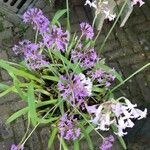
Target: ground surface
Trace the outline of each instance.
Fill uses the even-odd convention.
[[[134,11],[124,28],[119,28],[118,26],[114,29],[105,46],[103,52],[103,56],[105,56],[107,61],[111,66],[116,68],[123,76],[125,78],[127,77],[142,66],[148,62],[150,62],[150,0],[145,0],[146,4],[141,7],[142,8],[135,7]],[[14,123],[10,125],[6,125],[5,122],[6,118],[15,111],[21,108],[24,104],[18,101],[19,99],[15,94],[10,94],[0,99],[0,150],[9,150],[11,144],[19,142],[25,131],[26,122],[24,118],[20,118]],[[26,29],[23,25],[15,25],[8,19],[2,14],[0,16],[0,59],[10,60],[13,61],[17,61],[18,59],[11,50],[11,47],[22,38],[32,38],[32,33],[30,29]],[[146,69],[131,80],[122,87],[122,94],[132,100],[132,102],[137,103],[141,108],[146,106],[150,111],[150,69]],[[129,137],[126,137],[128,144],[128,150],[150,150],[150,141],[149,143],[150,136],[150,115],[148,115],[147,119],[138,122],[134,128],[128,132],[130,132]],[[92,18],[89,12],[89,9],[86,9],[83,4],[82,1],[72,0],[71,5],[71,20],[73,31],[78,30],[79,32],[79,23],[83,21],[91,22]],[[43,128],[39,127],[30,139],[27,144],[25,150],[31,149],[34,150],[47,150],[47,139],[49,135],[48,127]],[[52,18],[54,11],[50,6],[46,4],[42,1],[36,3],[36,7],[42,8],[48,17]],[[98,39],[98,45],[102,42],[108,31],[110,29],[111,23],[105,22],[101,35]],[[0,82],[11,82],[10,78],[4,70],[0,70]],[[116,95],[120,96],[120,92],[116,92]],[[120,148],[116,148],[115,150],[120,150]],[[65,24],[64,20],[61,21]],[[61,5],[57,6],[61,8]]]

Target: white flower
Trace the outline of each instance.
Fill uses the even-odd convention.
[[[80,72],[79,76],[82,83],[86,89],[89,97],[90,96],[92,95],[92,82],[90,78],[88,78],[86,79],[85,75],[81,73]]]
[[[127,99],[125,99],[125,102],[129,109],[131,109],[138,106],[136,105],[138,104],[134,104],[134,105]]]
[[[117,126],[118,130],[117,134],[115,131],[115,134],[119,136],[123,136],[127,134],[127,132],[124,132],[122,128],[119,126]]]
[[[144,4],[146,3],[141,0],[132,0],[131,4],[132,6],[138,4],[139,2],[140,7]]]
[[[97,8],[96,3],[96,1],[90,2],[90,0],[86,0],[85,5],[89,5],[91,7]]]
[[[143,111],[142,111],[138,109],[136,111],[138,112],[140,117],[139,116],[138,120],[145,118],[146,118],[147,113],[147,109],[146,109]]]

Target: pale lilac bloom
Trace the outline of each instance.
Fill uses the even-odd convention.
[[[94,106],[90,106],[90,113],[91,113],[96,117],[92,117],[92,122],[97,125],[97,128],[95,129],[101,129],[99,130],[107,131],[109,128],[111,124],[113,124],[117,127],[118,131],[114,133],[120,136],[126,135],[128,133],[124,131],[127,128],[131,128],[135,125],[134,124],[132,120],[133,119],[138,119],[138,120],[146,117],[147,113],[147,109],[146,109],[143,111],[142,111],[135,107],[137,106],[136,104],[132,104],[130,101],[125,98],[124,97],[125,101],[126,102],[122,103],[117,101],[109,101],[102,104],[96,109],[94,104]],[[86,107],[87,109],[89,108],[87,107]],[[91,110],[92,109],[94,110]]]
[[[67,31],[65,32],[63,32],[61,28],[54,25],[52,28],[51,32],[49,34],[45,34],[44,37],[44,43],[47,47],[48,48],[59,50],[62,50],[60,51],[64,52],[69,40],[69,35]]]
[[[22,145],[17,145],[17,147],[14,143],[13,145],[12,143],[11,148],[10,150],[23,150],[24,148],[24,146]]]
[[[91,78],[92,76],[92,78],[94,81],[99,83],[99,86],[104,86],[109,87],[114,80],[115,80],[115,76],[113,75],[114,69],[110,70],[111,71],[106,71],[102,69],[98,69],[94,71],[88,71],[87,73]]]
[[[64,98],[62,99],[68,100],[72,105],[79,104],[83,104],[84,102],[84,98],[87,97],[91,96],[92,92],[92,83],[90,79],[85,77],[85,75],[80,73],[79,75],[70,75],[69,77],[63,76],[62,75],[58,83],[58,88],[60,92],[62,97]]]
[[[134,5],[139,4],[140,7],[144,4],[146,3],[142,0],[132,0],[131,3],[132,7]]]
[[[112,147],[115,139],[114,139],[113,135],[109,135],[111,136],[105,138],[103,141],[102,145],[100,147],[101,150],[110,150]]]
[[[79,63],[77,62],[81,63],[79,65],[84,68],[91,68],[91,67],[95,66],[96,60],[97,62],[98,57],[94,49],[95,48],[88,48],[83,51],[81,50],[82,48],[80,49],[72,50],[71,55],[71,60],[75,63]]]
[[[48,19],[44,16],[42,11],[40,9],[36,8],[32,8],[28,10],[24,13],[23,17],[23,21],[26,23],[31,23],[33,25],[33,29],[35,30],[39,30],[41,34],[51,31],[49,29],[49,25],[50,23]]]
[[[79,137],[81,133],[80,128],[79,129],[76,125],[76,119],[73,118],[73,116],[69,116],[66,114],[64,114],[60,119],[58,126],[59,132],[62,137],[67,140],[74,140],[78,138],[79,138]]]
[[[84,23],[84,22],[80,24],[80,26],[83,36],[84,34],[87,38],[92,39],[94,35],[94,31],[92,26],[90,24],[86,23]]]
[[[22,54],[26,63],[26,65],[30,68],[34,70],[42,68],[43,66],[48,64],[49,63],[45,60],[45,56],[40,53],[39,50],[39,45],[31,42],[32,41],[25,40],[21,42],[19,42],[19,44],[14,46],[13,49],[13,50],[15,53],[15,54],[19,55],[17,54]]]

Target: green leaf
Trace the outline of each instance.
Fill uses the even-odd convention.
[[[69,150],[69,149],[64,139],[61,137],[60,140],[62,146],[64,150]]]
[[[9,123],[10,123],[15,120],[19,117],[25,114],[29,111],[29,107],[26,107],[16,112],[8,118],[6,122]],[[39,102],[36,104],[36,108],[37,108],[48,105],[53,104],[57,104],[55,103],[59,101],[57,100],[48,100],[50,101]],[[40,121],[47,122],[49,121],[50,123],[50,120],[42,120]],[[54,121],[54,118],[51,118],[51,121]]]
[[[20,69],[18,69],[14,67],[13,67],[6,62],[8,61],[0,60],[0,67],[1,67],[9,72],[11,72],[16,75],[21,76],[27,79],[34,80],[38,82],[43,84],[43,81],[38,78],[32,74]]]
[[[58,21],[67,11],[67,9],[62,9],[64,10],[58,10],[55,14],[52,20],[52,24],[54,24],[58,23]]]
[[[77,138],[74,142],[74,150],[79,150],[79,140]]]
[[[38,117],[38,121],[42,124],[48,124],[54,121],[58,120],[59,117],[52,117],[54,118],[46,119],[42,119],[44,118],[40,119]]]
[[[93,144],[91,139],[89,135],[85,129],[85,127],[84,127],[80,124],[79,123],[80,128],[81,128],[85,138],[86,138],[88,146],[89,146],[89,150],[94,150]]]
[[[97,63],[96,66],[97,68],[101,68],[107,71],[109,71],[113,69],[107,66],[102,63]],[[123,81],[122,77],[117,71],[113,71],[112,73],[121,83]]]
[[[65,57],[59,52],[53,51],[53,54],[58,58],[63,61],[63,64],[64,62],[67,66],[68,71],[70,69],[74,70],[72,71],[75,72],[77,74],[81,73],[81,69],[78,64],[78,67],[77,64],[73,64]]]
[[[38,119],[36,111],[36,106],[35,101],[36,101],[34,93],[34,89],[32,83],[30,83],[28,87],[28,101],[29,111],[29,115],[31,119],[32,124],[35,126],[37,123],[37,117]]]
[[[58,128],[52,128],[52,132],[49,134],[51,134],[49,139],[48,142],[48,148],[50,149],[52,145],[54,142],[56,136],[58,132]]]
[[[4,84],[0,83],[0,90],[5,90],[9,88],[9,86]]]
[[[93,129],[90,125],[85,129],[87,134],[90,134],[93,130]],[[80,140],[85,137],[84,136],[82,133],[82,137],[81,135]]]
[[[22,100],[26,101],[27,99],[26,93],[24,93],[21,89],[19,85],[20,82],[14,74],[10,72],[9,74],[10,74],[13,79],[14,85],[17,91],[18,91],[18,95],[22,98]]]
[[[26,107],[16,112],[8,118],[6,122],[7,124],[10,123],[15,120],[19,117],[27,113],[29,109],[30,108]]]
[[[128,149],[127,148],[126,144],[123,138],[119,136],[117,136],[118,139],[120,143],[124,150]],[[118,132],[118,130],[116,126],[112,124],[111,127],[114,132]]]
[[[59,80],[59,78],[55,76],[51,76],[43,75],[42,78],[48,80],[54,81],[58,82]]]

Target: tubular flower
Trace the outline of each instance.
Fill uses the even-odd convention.
[[[95,66],[96,60],[97,62],[98,57],[94,49],[95,48],[88,48],[83,51],[81,50],[82,48],[81,46],[81,48],[74,50],[72,50],[71,54],[71,58],[74,63],[79,63],[77,62],[81,63],[79,65],[84,68],[90,68],[94,66]]]
[[[17,145],[17,146],[14,144],[11,145],[11,150],[23,150],[24,148],[24,146],[22,145]]]
[[[94,35],[94,32],[92,26],[90,24],[86,23],[84,23],[84,22],[80,24],[80,26],[83,36],[84,34],[87,38],[92,39]]]
[[[107,137],[104,139],[102,144],[100,148],[102,150],[110,150],[112,148],[114,140],[114,138],[111,134],[109,137]]]
[[[138,4],[138,2],[140,7],[144,4],[146,3],[141,0],[132,0],[131,4],[132,6]]]
[[[35,30],[39,30],[41,34],[48,32],[49,32],[49,25],[50,23],[48,19],[44,16],[42,11],[40,9],[36,8],[32,8],[30,9],[24,13],[23,17],[23,21],[26,23],[31,23],[33,25],[33,29]]]
[[[141,111],[141,110],[136,108],[137,104],[133,105],[129,100],[125,99],[125,103],[123,103],[115,101],[109,101],[102,104],[96,109],[96,106],[87,106],[87,110],[90,110],[89,113],[95,114],[95,116],[91,121],[96,124],[97,124],[98,127],[96,128],[105,131],[109,130],[110,125],[113,124],[118,128],[118,131],[114,134],[120,135],[118,136],[123,136],[127,134],[128,133],[123,131],[127,128],[131,128],[135,125],[134,124],[132,120],[133,119],[137,119],[139,120],[146,117],[147,113],[147,109],[143,110],[145,111]],[[93,111],[91,110],[92,108],[93,110]]]
[[[61,76],[60,81],[58,83],[58,88],[60,92],[62,97],[64,98],[62,99],[69,100],[72,105],[79,104],[79,105],[84,103],[84,98],[87,97],[91,96],[92,88],[92,83],[90,79],[85,77],[85,75],[84,74],[81,74],[77,75],[70,75],[70,78],[65,76]]]
[[[107,87],[109,87],[114,80],[115,80],[115,76],[113,75],[114,69],[110,70],[111,71],[106,71],[102,69],[98,69],[94,72],[92,71],[88,71],[87,74],[91,76],[93,80],[99,83],[99,86],[103,86],[103,85]]]
[[[39,45],[34,43],[29,42],[31,41],[25,40],[21,42],[19,42],[19,44],[14,46],[13,49],[13,50],[15,53],[16,54],[22,54],[26,63],[26,65],[30,68],[34,70],[36,69],[40,69],[43,65],[47,65],[48,63],[49,62],[45,61],[45,56],[41,54],[38,50],[39,50]]]
[[[67,116],[67,114],[64,114],[60,119],[58,126],[60,135],[63,137],[65,138],[63,139],[70,140],[74,140],[78,138],[79,138],[80,134],[81,134],[80,132],[80,128],[77,128],[75,124],[76,123],[76,119],[73,119],[73,116]]]
[[[64,52],[69,40],[68,33],[67,31],[65,32],[62,31],[62,29],[57,27],[58,26],[54,26],[53,25],[52,30],[50,34],[45,34],[44,38],[44,42],[47,47],[48,48],[52,48],[54,46],[55,49],[56,47],[56,50],[62,50],[60,51]]]

